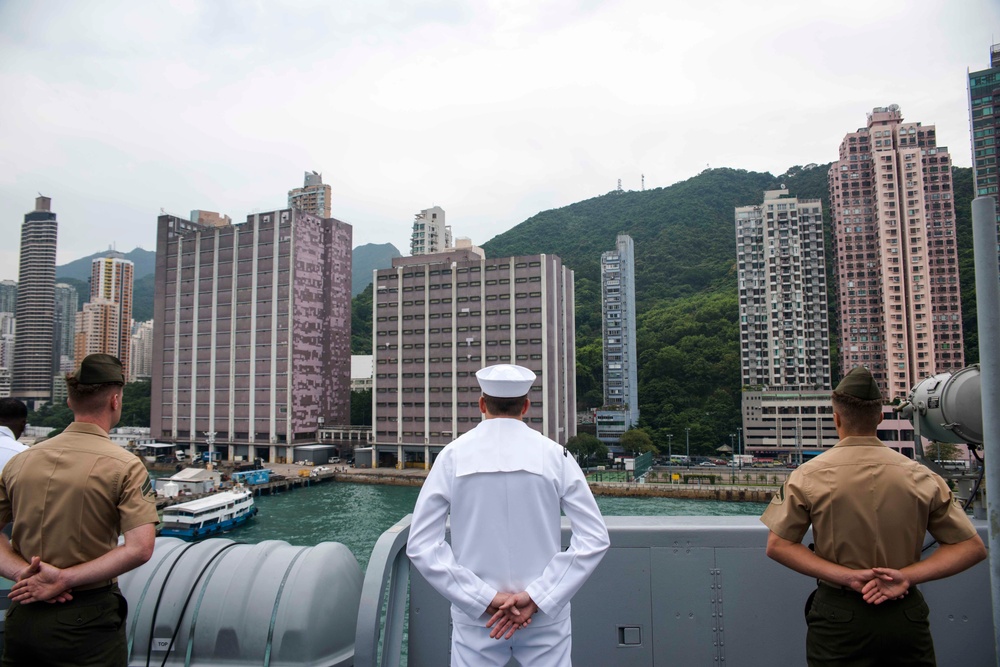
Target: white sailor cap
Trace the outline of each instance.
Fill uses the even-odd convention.
[[[481,369],[475,373],[483,394],[498,398],[520,397],[528,394],[536,378],[535,373],[529,369],[520,366],[507,364],[500,364]]]

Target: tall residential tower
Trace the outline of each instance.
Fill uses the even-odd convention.
[[[413,225],[411,239],[411,256],[417,256],[442,252],[452,249],[452,229],[446,223],[445,211],[439,205],[423,210],[416,214]]]
[[[106,306],[113,312],[113,316],[103,318],[104,325],[100,334],[84,329],[83,334],[97,336],[101,342],[89,344],[91,348],[100,347],[96,351],[114,355],[120,359],[125,369],[130,369],[131,343],[131,327],[133,296],[134,268],[132,261],[125,259],[121,253],[110,250],[106,256],[97,258],[92,261],[90,303]]]
[[[331,217],[331,187],[323,183],[321,174],[314,171],[305,173],[303,187],[293,189],[288,192],[288,206],[324,219]]]
[[[882,388],[887,400],[906,396],[917,380],[935,373],[963,368],[964,353],[950,157],[947,148],[937,146],[935,127],[904,121],[898,105],[875,108],[867,117],[867,126],[846,135],[840,146],[839,159],[830,167],[829,180],[833,219],[842,370],[861,365],[868,367]]]
[[[20,259],[16,309],[17,321],[11,395],[24,401],[31,408],[49,402],[52,397],[55,299],[55,271],[58,225],[56,214],[51,211],[51,201],[49,197],[40,196],[36,199],[35,210],[25,214],[21,234]]]
[[[992,196],[997,202],[998,227],[1000,227],[1000,175],[998,171],[997,151],[1000,146],[1000,44],[994,44],[990,51],[990,69],[968,73],[968,86],[973,164],[975,183],[974,196]]]
[[[823,231],[822,203],[817,199],[797,199],[783,189],[764,192],[763,204],[735,208],[741,345],[741,378],[743,387],[756,387],[828,389],[831,385],[830,345]]]
[[[604,407],[597,414],[597,437],[610,444],[615,444],[624,432],[637,425],[639,418],[639,404],[637,382],[637,355],[636,339],[634,242],[627,234],[618,234],[616,241],[616,249],[602,254],[601,261]]]

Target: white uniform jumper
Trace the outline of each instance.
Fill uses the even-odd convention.
[[[415,507],[407,549],[410,560],[427,581],[453,605],[452,665],[506,664],[512,653],[524,665],[570,665],[570,600],[595,569],[609,546],[608,531],[580,467],[563,447],[530,428],[518,418],[489,418],[442,450],[424,484]],[[497,592],[514,593],[525,590],[540,608],[527,628],[517,631],[510,641],[489,639],[486,610]],[[573,525],[569,549],[560,551],[560,509]],[[451,514],[451,546],[445,540],[446,519]]]

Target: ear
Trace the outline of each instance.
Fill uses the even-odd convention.
[[[479,398],[479,407],[480,411],[482,414],[486,414],[487,410],[486,409],[485,398],[481,395]]]
[[[530,399],[526,398],[522,407],[521,413],[522,417],[528,410],[530,406]]]
[[[841,424],[841,419],[839,413],[835,412],[833,412],[833,418],[835,426],[835,428],[840,428]]]

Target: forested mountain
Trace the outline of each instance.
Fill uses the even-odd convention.
[[[372,282],[372,271],[392,267],[392,259],[402,255],[392,243],[383,244],[366,244],[354,248],[352,254],[352,297],[355,297],[366,289]]]
[[[614,192],[536,215],[482,245],[489,257],[542,253],[556,254],[576,273],[577,385],[581,408],[598,406],[602,400],[600,287],[600,254],[613,248],[617,233],[628,233],[635,241],[639,387],[641,421],[658,446],[665,447],[668,433],[673,435],[674,452],[684,447],[685,428],[689,428],[692,451],[707,451],[730,441],[728,436],[740,425],[739,339],[734,207],[761,203],[764,191],[785,186],[793,197],[822,199],[827,226],[827,272],[834,285],[827,176],[828,163],[810,168],[794,167],[781,176],[730,169],[712,169],[672,186],[645,191]],[[954,169],[954,183],[959,225],[958,234],[968,361],[976,361],[970,214],[971,169]],[[360,349],[370,338],[371,293],[356,297],[354,343]],[[831,311],[831,329],[835,338],[837,329]]]

